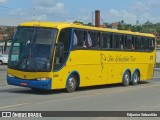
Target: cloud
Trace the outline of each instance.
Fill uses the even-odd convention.
[[[64,8],[64,4],[62,3],[56,3],[55,6],[50,7],[38,6],[35,7],[35,10],[40,11],[43,13],[56,13],[63,12]]]
[[[61,14],[65,12],[64,7],[65,9],[65,5],[64,4],[60,2],[56,2],[56,0],[33,0],[33,3],[35,11],[40,12],[43,14],[43,13],[46,14],[61,13]]]
[[[32,0],[33,5],[34,13],[37,18],[38,19],[43,20],[47,20],[52,19],[53,21],[58,19],[57,18],[63,19],[67,16],[68,12],[65,8],[65,7],[64,3],[60,2],[57,2],[57,0]]]
[[[148,6],[151,8],[156,8],[160,7],[160,1],[158,0],[151,0],[148,2]]]
[[[146,12],[150,11],[151,8],[145,3],[139,2],[140,1],[136,2],[134,6],[132,7],[133,11],[138,12]]]
[[[32,14],[28,11],[24,11],[23,9],[17,9],[13,10],[10,10],[8,13],[8,15],[11,15],[16,16],[14,15],[18,16],[21,16],[30,15]]]
[[[0,4],[3,4],[7,2],[9,0],[0,0]]]
[[[127,23],[132,24],[136,24],[136,21],[139,20],[142,24],[149,20],[150,21],[154,23],[160,22],[160,17],[159,13],[160,9],[160,1],[158,0],[151,0],[144,2],[141,1],[143,0],[140,0],[136,2],[130,6],[129,7],[128,9],[119,10],[117,9],[113,9],[113,8],[109,10],[108,9],[106,13],[104,14],[108,16],[107,17],[108,18],[105,18],[107,16],[104,16],[102,17],[106,19],[105,20],[111,22],[117,22],[123,20]]]
[[[49,21],[49,17],[48,19],[47,15],[36,15],[38,16],[34,16],[28,19],[34,20],[45,21]],[[26,17],[26,19],[27,19],[27,18]]]
[[[20,23],[28,21],[27,20],[16,18],[9,18],[11,19],[8,18],[0,17],[0,25],[12,26],[16,26]]]
[[[107,15],[107,19],[106,17],[107,20],[105,21],[113,22],[117,22],[123,20],[128,23],[135,24],[137,19],[136,15],[135,15],[128,11],[124,10],[121,10],[111,9],[108,11],[107,12],[105,15]],[[103,16],[102,16],[103,18],[105,17]]]
[[[60,21],[59,19],[67,20],[63,18],[65,18],[67,14],[67,10],[65,10],[65,6],[64,4],[60,2],[56,2],[56,0],[32,0],[32,5],[33,3],[32,7],[33,5],[32,9],[28,10],[24,10],[19,8],[17,9],[9,10],[7,13],[8,16],[10,16],[10,18],[14,18],[16,15],[16,18],[20,18],[24,19],[28,21],[34,20],[45,21]]]
[[[33,4],[36,6],[47,7],[51,7],[55,5],[56,1],[54,0],[32,0]]]
[[[154,23],[159,22],[160,22],[159,16],[160,6],[160,1],[158,0],[152,0],[148,1],[144,2],[146,3],[142,2],[138,2],[132,7],[135,8],[136,11],[135,12],[133,8],[132,11],[137,17],[141,22],[142,20],[142,23],[146,22],[148,20]]]

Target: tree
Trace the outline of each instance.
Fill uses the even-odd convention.
[[[84,23],[80,21],[74,21],[73,23],[83,24],[84,26]]]
[[[107,28],[111,28],[113,26],[109,23],[105,22],[103,23]]]
[[[124,20],[121,20],[120,23],[122,25],[126,24],[125,23]]]
[[[160,35],[160,26],[156,28],[156,30]]]
[[[148,21],[143,24],[146,26],[152,26],[154,24],[152,22]]]
[[[91,26],[92,26],[94,25],[90,22],[86,25]]]
[[[121,25],[123,24],[119,24],[118,26],[118,30],[124,30],[123,26]]]
[[[2,33],[4,37],[4,40],[12,39],[14,34],[14,29],[16,28],[12,27],[1,27],[0,30]]]

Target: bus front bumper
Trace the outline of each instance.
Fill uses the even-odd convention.
[[[7,83],[10,85],[20,86],[34,88],[45,90],[51,90],[51,79],[45,80],[40,80],[42,81],[34,79],[30,80],[26,80],[22,79],[24,80],[18,78],[12,77],[7,76]]]

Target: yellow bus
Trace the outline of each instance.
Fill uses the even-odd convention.
[[[11,45],[9,56],[7,79],[8,85],[13,85],[27,87],[34,89],[50,90],[59,89],[65,89],[69,92],[74,92],[77,87],[81,87],[103,85],[121,83],[125,86],[128,86],[129,84],[136,85],[140,82],[139,81],[152,79],[153,77],[155,61],[155,56],[156,52],[155,47],[155,36],[151,34],[142,33],[127,31],[122,31],[113,29],[93,27],[72,23],[60,22],[26,22],[20,24],[18,26]]]

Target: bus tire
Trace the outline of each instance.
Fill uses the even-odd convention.
[[[131,82],[132,85],[137,85],[140,80],[140,76],[138,71],[135,71],[133,74]]]
[[[71,74],[67,80],[66,89],[68,93],[74,92],[76,90],[77,84],[77,78],[73,73],[72,76]]]
[[[122,83],[123,86],[128,86],[131,80],[131,76],[129,71],[126,71],[123,76]]]

